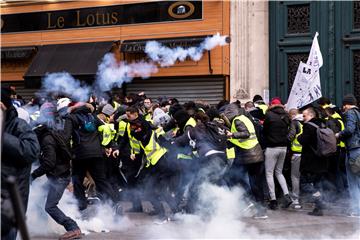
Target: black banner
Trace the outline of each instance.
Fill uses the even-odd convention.
[[[101,7],[84,8],[65,10],[43,12],[27,13],[1,15],[1,33],[21,32],[32,31],[57,30],[64,29],[94,27],[119,25],[151,23],[202,19],[202,1],[162,1],[160,2],[150,2],[131,4]]]

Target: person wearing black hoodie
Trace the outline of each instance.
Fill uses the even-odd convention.
[[[32,181],[46,173],[48,180],[49,188],[45,206],[45,210],[58,224],[63,225],[67,232],[59,238],[63,240],[68,239],[74,239],[81,238],[81,231],[76,222],[72,219],[64,214],[57,206],[66,188],[70,182],[70,163],[71,155],[70,150],[64,140],[61,132],[50,129],[44,125],[40,125],[35,130],[41,146],[40,166],[31,173]]]
[[[110,200],[114,203],[118,203],[118,197],[107,180],[105,174],[105,167],[104,150],[101,144],[101,137],[96,128],[102,124],[93,114],[94,107],[90,104],[85,104],[85,105],[77,108],[67,116],[65,121],[64,134],[66,142],[70,142],[71,137],[73,142],[72,147],[72,152],[74,156],[72,163],[72,178],[74,186],[74,194],[78,201],[79,209],[83,210],[87,208],[87,200],[85,196],[85,191],[83,183],[87,170],[94,180],[99,197],[103,200]]]
[[[273,98],[271,102],[270,106],[266,113],[264,122],[263,127],[263,133],[265,140],[265,144],[266,148],[265,153],[265,167],[266,179],[268,184],[270,196],[270,203],[269,207],[274,210],[277,209],[277,203],[275,191],[274,177],[274,173],[281,187],[284,194],[284,207],[286,208],[291,205],[292,201],[289,195],[289,192],[285,178],[282,172],[287,151],[288,140],[287,138],[290,125],[291,121],[284,107],[281,102],[281,98]]]
[[[13,219],[14,217],[10,210],[12,206],[10,198],[9,187],[6,180],[11,176],[16,177],[16,183],[20,193],[21,201],[25,211],[26,212],[29,194],[29,185],[31,168],[31,164],[38,159],[40,152],[40,147],[36,135],[28,124],[22,119],[18,118],[17,111],[12,105],[10,95],[10,89],[6,87],[2,87],[1,92],[0,110],[3,117],[1,118],[2,132],[1,174],[1,238],[4,239],[16,240],[17,230]]]

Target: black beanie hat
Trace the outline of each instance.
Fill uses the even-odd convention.
[[[258,101],[263,101],[263,99],[260,95],[256,95],[253,97],[253,101],[254,103]]]
[[[357,105],[357,101],[354,95],[352,94],[348,94],[344,96],[343,101],[343,105]]]
[[[188,120],[189,120],[190,116],[187,112],[188,111],[186,111],[182,109],[178,110],[178,111],[174,113],[173,117],[176,121],[181,129],[182,128],[183,128]]]

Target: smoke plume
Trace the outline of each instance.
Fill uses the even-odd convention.
[[[68,96],[77,101],[87,101],[91,92],[91,88],[85,84],[82,83],[66,72],[59,72],[47,74],[43,80],[42,85],[42,89],[40,90],[40,94],[53,94],[51,93],[60,94],[64,94]]]
[[[218,33],[211,37],[207,37],[198,47],[182,48],[183,47],[171,48],[167,47],[156,41],[150,41],[146,43],[145,52],[149,58],[153,61],[158,63],[162,67],[168,67],[174,65],[178,61],[182,62],[189,58],[194,61],[198,61],[202,58],[204,50],[211,50],[217,46],[223,46],[227,44],[227,36],[222,36]]]

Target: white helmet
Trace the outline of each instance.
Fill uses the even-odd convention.
[[[71,102],[72,101],[68,98],[62,98],[58,100],[57,103],[57,111],[58,111],[66,107],[68,107],[68,106]]]

